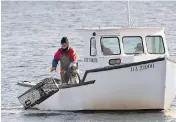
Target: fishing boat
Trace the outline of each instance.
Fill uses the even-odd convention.
[[[59,79],[50,78],[46,78],[39,83],[30,87],[31,88],[17,98],[26,109],[33,107],[42,110],[67,110],[71,111],[82,110],[142,110],[146,109],[164,110],[169,108],[176,94],[176,62],[169,54],[165,33],[165,29],[162,27],[85,27],[77,30],[78,34],[80,35],[84,43],[84,58],[83,62],[84,66],[84,74],[79,83],[75,84],[59,84]]]

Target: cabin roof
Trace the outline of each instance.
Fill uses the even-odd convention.
[[[123,33],[129,33],[133,34],[131,33],[136,34],[136,33],[139,34],[143,34],[141,33],[149,34],[160,33],[164,33],[162,32],[166,29],[163,27],[85,27],[81,29],[76,29],[77,31],[86,32],[86,31],[91,32],[93,31],[101,33],[106,33],[104,34],[109,33],[110,35],[110,33],[114,34],[115,33],[120,33],[118,34]]]
[[[156,30],[160,31],[166,29],[163,27],[82,27],[84,28],[76,29],[77,30],[98,30],[96,31],[101,30],[120,30],[118,31],[123,30],[140,30],[138,31],[143,30],[149,30],[147,31],[151,30],[155,30],[156,32]]]

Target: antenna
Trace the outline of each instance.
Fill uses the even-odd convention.
[[[128,20],[127,21],[127,25],[128,27],[132,27],[133,23],[132,25],[131,20],[132,22],[131,18],[130,13],[129,0],[128,0],[127,7],[127,12],[128,12],[127,16]]]

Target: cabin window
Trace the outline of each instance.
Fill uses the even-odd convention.
[[[104,56],[105,55],[119,55],[121,52],[120,48],[119,39],[118,37],[101,37],[100,42],[101,46],[101,50]]]
[[[148,53],[153,54],[164,54],[165,52],[163,40],[164,39],[160,36],[146,36],[146,41],[147,49]]]
[[[142,37],[138,36],[126,36],[122,38],[123,46],[125,55],[126,54],[139,54],[144,53],[144,49],[142,41]]]
[[[97,54],[96,44],[96,40],[95,37],[92,37],[90,40],[90,55],[92,56],[96,56]]]

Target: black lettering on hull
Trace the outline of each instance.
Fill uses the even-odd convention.
[[[131,72],[145,70],[150,68],[154,68],[154,64],[153,63],[151,64],[146,64],[138,66],[133,67],[135,66],[131,67]]]

